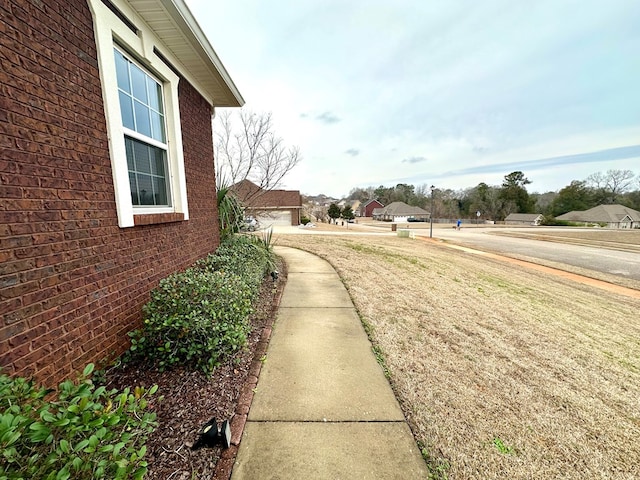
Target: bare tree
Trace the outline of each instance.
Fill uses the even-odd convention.
[[[277,188],[286,174],[290,172],[302,159],[299,148],[295,146],[286,146],[283,139],[275,134],[271,113],[257,113],[241,109],[237,114],[227,111],[221,112],[214,121],[214,146],[217,182],[219,185],[230,186],[246,179],[257,185],[261,190],[256,191],[253,195],[265,190],[272,190]],[[241,200],[248,201],[249,197]]]
[[[605,175],[601,172],[597,172],[587,176],[586,181],[587,185],[595,189],[601,189],[605,188],[606,184],[606,180]]]
[[[598,172],[587,177],[587,183],[597,191],[602,192],[600,200],[612,203],[615,203],[620,195],[628,191],[631,187],[635,174],[630,170],[608,170],[605,174]]]
[[[606,174],[607,182],[607,189],[611,192],[612,200],[615,202],[620,194],[627,192],[630,188],[635,174],[630,170],[608,170]]]

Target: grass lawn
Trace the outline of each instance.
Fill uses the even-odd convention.
[[[427,241],[385,237],[309,235],[280,235],[276,244],[304,249],[327,259],[341,275],[365,324],[370,325],[373,344],[382,352],[391,382],[418,442],[424,446],[436,478],[463,479],[553,479],[640,479],[640,302],[636,299],[610,293],[533,270],[457,251]]]

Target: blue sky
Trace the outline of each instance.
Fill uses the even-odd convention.
[[[636,0],[579,1],[543,0],[432,1],[428,0],[303,0],[185,0],[244,97],[247,110],[273,113],[277,133],[289,144],[300,146],[304,160],[284,181],[284,188],[298,189],[307,194],[346,195],[351,188],[406,183],[460,189],[483,182],[497,186],[509,172],[521,169],[532,182],[528,191],[557,190],[592,173],[612,169],[630,169],[640,175],[640,2]]]

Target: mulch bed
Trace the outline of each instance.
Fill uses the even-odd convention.
[[[259,374],[286,279],[286,265],[279,260],[278,269],[281,275],[275,284],[270,277],[264,280],[259,297],[254,305],[255,311],[250,320],[252,326],[246,347],[215,370],[212,376],[180,368],[160,373],[146,365],[128,365],[107,370],[108,387],[122,389],[127,387],[159,385],[158,391],[151,399],[149,409],[157,414],[158,426],[148,439],[146,459],[150,468],[144,479],[154,480],[229,479]],[[228,450],[220,446],[195,448],[201,427],[213,417],[220,424],[227,419],[231,419],[232,443]]]

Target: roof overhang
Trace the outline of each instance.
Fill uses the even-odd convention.
[[[197,90],[215,107],[238,107],[244,104],[242,96],[193,15],[183,0],[127,0],[130,5],[153,31],[169,51],[171,63],[176,62],[175,67],[184,72],[188,72],[187,77]],[[162,53],[168,56],[166,52]]]

